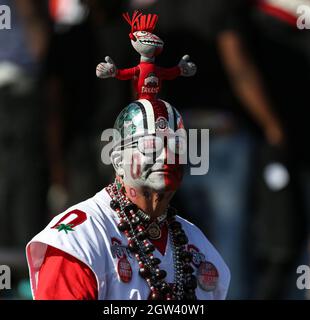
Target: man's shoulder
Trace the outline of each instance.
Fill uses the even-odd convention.
[[[109,234],[113,234],[116,225],[114,219],[115,219],[109,206],[109,199],[106,191],[102,190],[94,196],[69,208],[62,213],[55,216],[46,227],[31,240],[30,243],[36,242],[52,246],[72,254],[76,251],[81,254],[85,251],[98,251],[98,253],[103,250],[107,244],[106,242],[109,237]]]
[[[110,237],[114,235],[117,227],[114,221],[113,215],[109,206],[109,197],[106,191],[102,190],[93,197],[85,201],[79,203],[71,207],[62,213],[55,216],[48,225],[27,244],[26,253],[28,263],[31,275],[33,290],[35,290],[37,276],[45,256],[48,246],[58,249],[74,257],[88,266],[98,277],[103,277],[106,270],[105,264],[108,263],[107,254],[110,243]]]
[[[194,236],[200,238],[206,238],[206,237],[202,231],[201,231],[199,227],[198,227],[193,223],[186,219],[182,217],[177,215],[176,218],[177,222],[178,220],[186,230],[191,236]]]

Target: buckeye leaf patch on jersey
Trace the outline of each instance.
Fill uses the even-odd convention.
[[[70,232],[75,231],[74,228],[82,223],[87,220],[87,216],[85,212],[81,211],[81,210],[76,209],[74,210],[69,212],[64,215],[51,229],[57,229],[59,233],[60,232],[62,231],[67,234]]]
[[[70,231],[75,231],[73,228],[72,230],[73,224],[61,224],[57,226],[56,229],[58,229],[58,232],[63,231],[67,234],[69,230]]]

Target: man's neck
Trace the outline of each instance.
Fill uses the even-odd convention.
[[[174,194],[172,191],[168,192],[168,191],[160,193],[152,190],[144,189],[139,189],[128,186],[125,186],[126,196],[142,210],[149,215],[154,219],[164,214],[165,213],[170,201]]]

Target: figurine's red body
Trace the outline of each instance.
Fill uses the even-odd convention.
[[[163,49],[164,43],[159,37],[152,33],[156,25],[158,18],[157,14],[150,14],[144,15],[136,10],[131,18],[128,13],[123,15],[125,19],[131,27],[131,31],[129,34],[133,48],[140,54],[140,64],[135,67],[126,69],[118,69],[112,59],[108,56],[105,57],[105,62],[100,63],[96,69],[97,77],[104,78],[114,77],[121,80],[133,80],[135,90],[137,95],[136,99],[156,100],[157,96],[160,92],[163,80],[172,80],[179,76],[193,76],[196,72],[196,68],[195,64],[189,61],[189,56],[185,54],[176,67],[166,68],[158,67],[155,63],[155,57],[159,55]]]
[[[181,72],[180,67],[176,66],[171,68],[164,68],[156,66],[153,62],[142,62],[137,66],[132,68],[124,69],[118,69],[115,78],[122,80],[127,80],[134,79],[134,87],[137,94],[137,99],[142,99],[155,100],[157,95],[161,89],[162,80],[172,80],[179,76]]]

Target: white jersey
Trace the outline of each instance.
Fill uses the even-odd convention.
[[[44,260],[47,247],[51,246],[66,252],[85,264],[92,270],[96,278],[99,300],[147,300],[150,293],[149,287],[145,280],[137,273],[139,269],[137,260],[127,247],[128,240],[125,235],[120,232],[117,226],[119,219],[115,211],[110,208],[111,198],[104,188],[93,197],[68,209],[63,213],[57,216],[48,224],[46,228],[32,239],[27,246],[26,250],[31,282],[32,292],[35,300],[40,268]],[[199,284],[196,290],[196,295],[198,300],[225,299],[230,281],[230,272],[220,255],[196,226],[177,216],[176,220],[180,222],[189,240],[187,249],[193,253],[192,265],[197,273],[200,264],[204,261],[215,267],[217,282],[214,288],[203,288]],[[152,254],[161,260],[160,268],[167,272],[166,282],[174,283],[174,268],[172,247],[168,235],[168,239],[164,256],[157,249]],[[126,270],[129,266],[130,271],[126,279]],[[120,266],[120,262],[125,260],[125,271],[124,264]]]

